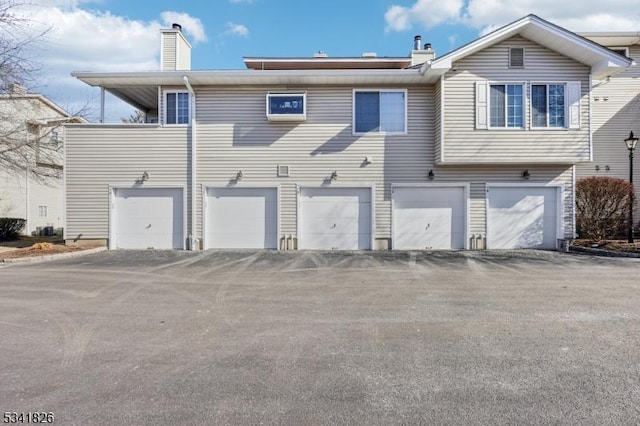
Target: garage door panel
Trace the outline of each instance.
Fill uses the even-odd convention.
[[[114,217],[112,222],[115,248],[132,249],[144,249],[151,248],[162,249],[183,248],[184,243],[183,230],[183,190],[178,188],[119,188],[114,190],[114,205],[111,213]]]
[[[418,188],[413,187],[409,188],[395,188],[393,194],[393,213],[394,239],[393,244],[395,249],[461,249],[465,247],[466,229],[465,191],[463,187],[438,187]]]
[[[514,187],[498,188],[490,188],[488,199],[487,224],[487,243],[489,248],[506,249],[528,248],[551,249],[555,248],[557,235],[558,209],[557,189],[553,187]]]
[[[301,249],[343,249],[348,250],[371,249],[371,200],[369,188],[302,188],[300,192],[299,229],[299,244]]]
[[[278,219],[277,188],[209,188],[206,193],[208,198],[205,212],[206,222],[206,231],[205,242],[206,248],[248,249],[277,248],[278,232]]]
[[[357,218],[320,218],[316,219],[310,218],[303,218],[302,225],[302,229],[311,229],[313,234],[322,233],[332,234],[349,233],[360,233],[367,234],[369,233],[368,222],[366,222]]]
[[[317,250],[330,250],[334,249],[345,250],[357,250],[370,246],[370,233],[307,233],[303,236],[307,242],[302,249]]]

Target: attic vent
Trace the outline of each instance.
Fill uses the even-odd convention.
[[[289,177],[289,166],[287,165],[278,165],[277,168],[277,176],[280,177]]]
[[[609,49],[616,53],[626,57],[628,56],[628,52],[627,48],[623,47],[613,47]]]
[[[524,48],[520,47],[513,47],[509,49],[509,68],[524,68]]]

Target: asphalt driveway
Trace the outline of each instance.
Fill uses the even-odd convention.
[[[199,253],[151,251],[105,252],[72,259],[28,265],[0,265],[0,412],[54,412],[56,424],[370,424],[510,424],[622,425],[640,423],[640,259],[612,259],[537,251],[432,253],[211,252]]]

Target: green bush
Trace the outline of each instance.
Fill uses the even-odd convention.
[[[576,186],[576,211],[577,231],[580,238],[611,239],[623,235],[628,225],[629,209],[630,203],[628,197],[632,197],[631,203],[635,202],[633,185],[622,179],[607,177],[591,177],[578,180]]]
[[[26,219],[12,218],[0,218],[0,240],[12,240],[17,238],[19,233],[24,227],[26,223]]]

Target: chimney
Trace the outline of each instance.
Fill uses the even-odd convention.
[[[161,70],[165,71],[191,70],[191,46],[185,37],[182,31],[182,26],[175,22],[170,29],[161,29]]]
[[[416,35],[414,38],[414,45],[413,50],[420,50],[421,48],[421,42],[422,40],[421,35]]]
[[[13,95],[22,96],[27,94],[27,89],[19,83],[15,82],[11,84],[10,84],[9,88],[10,90],[10,94]]]
[[[426,43],[423,50],[421,47],[422,39],[420,35],[414,36],[414,48],[411,53],[411,66],[415,66],[435,59],[435,52],[432,50],[431,43]]]

